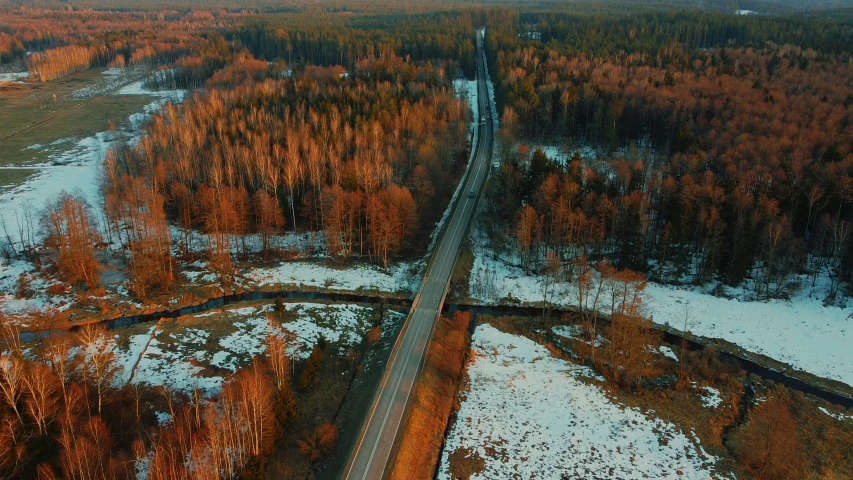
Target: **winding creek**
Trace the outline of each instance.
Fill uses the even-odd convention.
[[[281,299],[288,301],[319,301],[337,303],[383,304],[400,307],[410,307],[412,303],[411,299],[383,295],[376,293],[369,294],[295,291],[251,291],[227,295],[204,301],[198,304],[174,309],[102,320],[98,323],[105,325],[109,329],[121,328],[148,322],[155,322],[163,318],[174,319],[182,316],[201,313],[244,302]],[[717,353],[721,361],[735,363],[745,371],[795,390],[846,408],[853,408],[853,396],[792,376],[785,372],[763,364],[742,354],[718,348]],[[455,303],[445,303],[443,312],[451,313],[460,311],[472,313],[472,325],[476,325],[478,315],[484,315],[495,317],[541,317],[543,312],[541,307],[501,305],[496,306]],[[686,340],[688,347],[692,350],[700,350],[712,347],[712,341],[701,337],[685,336],[675,330],[659,325],[654,325],[662,334],[665,342],[677,345]],[[20,337],[23,342],[31,341],[48,334],[45,330],[40,332],[21,332]],[[558,317],[576,314],[574,309],[551,309],[551,316]],[[70,331],[76,331],[81,326],[72,326]]]

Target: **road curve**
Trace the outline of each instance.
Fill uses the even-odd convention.
[[[386,366],[385,373],[344,474],[347,480],[377,480],[383,477],[394,447],[396,438],[434,326],[448,290],[450,278],[461,246],[466,235],[489,169],[492,148],[493,124],[490,117],[489,98],[486,82],[486,67],[483,49],[483,30],[477,31],[477,80],[479,117],[487,120],[476,125],[476,149],[452,214],[428,265],[418,293]]]

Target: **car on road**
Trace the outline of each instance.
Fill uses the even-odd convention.
[[[475,189],[471,189],[468,193],[468,197],[471,198],[472,198],[476,197],[476,193]]]

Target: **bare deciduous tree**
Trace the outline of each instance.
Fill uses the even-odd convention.
[[[107,335],[105,327],[101,325],[88,324],[82,327],[77,335],[83,347],[82,360],[83,378],[95,384],[97,400],[97,414],[101,416],[103,403],[111,381],[117,372],[117,366],[115,365],[111,342]]]
[[[89,208],[85,201],[81,198],[63,192],[54,199],[48,202],[41,220],[42,227],[47,235],[45,244],[57,250],[57,266],[64,279],[71,284],[84,283],[92,289],[100,284],[98,273],[102,268],[95,255],[94,245],[98,242],[99,238],[92,225]]]

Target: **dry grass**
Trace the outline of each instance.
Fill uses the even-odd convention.
[[[146,96],[114,95],[96,96],[86,100],[77,101],[62,100],[75,91],[96,84],[102,77],[99,70],[89,70],[54,81],[42,84],[16,84],[17,88],[0,90],[0,139],[4,165],[24,165],[47,161],[50,149],[36,150],[26,148],[37,144],[46,145],[61,139],[86,137],[108,129],[111,122],[118,124],[150,102],[151,98]],[[0,187],[7,187],[23,180],[30,170],[16,172],[14,179],[4,179]],[[70,142],[57,146],[53,151],[60,151],[74,144]]]
[[[474,261],[474,256],[467,241],[460,253],[451,276],[451,282],[448,300],[463,299],[468,297],[470,279]]]
[[[432,478],[437,463],[440,455],[447,423],[452,412],[457,405],[456,394],[465,369],[467,353],[470,345],[470,337],[467,330],[470,319],[468,315],[457,315],[452,322],[444,320],[439,321],[435,328],[434,341],[430,344],[425,365],[415,388],[414,400],[404,421],[403,440],[389,469],[389,478],[404,480],[415,478]]]

